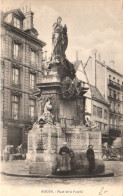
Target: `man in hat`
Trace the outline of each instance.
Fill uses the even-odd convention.
[[[60,168],[61,171],[66,172],[71,170],[70,163],[70,151],[68,147],[67,148],[67,143],[65,142],[63,142],[63,147],[60,148],[59,154],[61,155]]]
[[[95,168],[95,157],[93,147],[92,145],[89,145],[88,148],[86,155],[87,158],[89,162],[89,171],[92,172]]]

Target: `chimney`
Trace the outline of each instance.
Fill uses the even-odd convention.
[[[109,63],[109,66],[113,69],[115,69],[115,61],[111,60]]]
[[[98,53],[98,61],[101,62],[101,55],[102,54]]]
[[[26,9],[22,9],[24,10],[24,14],[26,18],[26,20],[25,18],[23,22],[24,26],[24,30],[31,29],[32,29],[34,25],[33,24],[33,16],[34,14],[31,10],[31,6],[27,7],[29,6],[26,6]]]
[[[97,70],[95,69],[97,69],[96,65],[97,55],[97,51],[95,48],[92,52],[92,85],[96,87],[97,80],[96,82],[97,78],[97,74],[96,76],[97,72],[96,74]]]

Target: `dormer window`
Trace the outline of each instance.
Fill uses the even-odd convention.
[[[14,17],[14,26],[20,29],[21,28],[21,24],[20,20]]]

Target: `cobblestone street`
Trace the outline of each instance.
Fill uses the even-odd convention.
[[[123,176],[123,162],[113,161],[107,161],[109,162],[105,162],[106,170],[115,172],[114,173],[114,177],[91,178],[62,179],[54,178],[53,179],[43,178],[33,178],[21,177],[5,176],[3,174],[1,178],[2,182],[2,186],[3,196],[11,194],[17,192],[18,195],[27,195],[28,193],[31,195],[55,195],[53,194],[59,195],[63,195],[63,193],[67,192],[67,195],[82,195],[86,196],[87,195],[94,196],[98,195],[113,196],[122,196],[123,190],[122,192]],[[116,192],[117,189],[117,194]]]

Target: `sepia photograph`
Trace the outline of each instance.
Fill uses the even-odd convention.
[[[1,196],[76,196],[123,196],[123,0],[25,0],[1,0],[0,7],[1,24],[0,25],[0,41],[1,45],[0,56],[0,98],[1,102],[0,107],[0,184],[1,188],[0,192]]]

